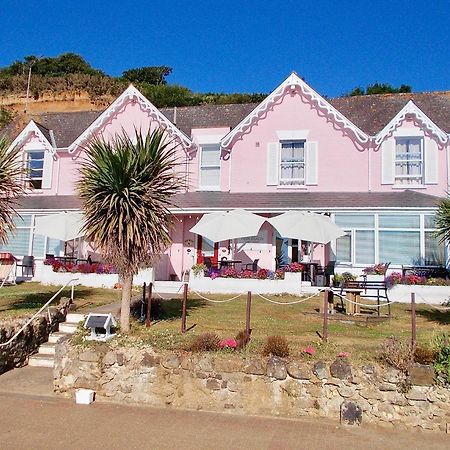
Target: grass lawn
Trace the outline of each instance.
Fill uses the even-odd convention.
[[[10,286],[5,286],[0,289],[0,319],[5,319],[9,317],[29,317],[50,299],[60,288],[60,286],[46,286],[36,282],[28,282]],[[75,286],[74,302],[80,312],[88,311],[95,307],[110,303],[116,302],[120,300],[120,291],[112,289],[105,289],[89,288],[81,286]],[[67,287],[51,305],[57,305],[60,297],[70,297],[70,287]]]
[[[281,335],[287,337],[293,357],[303,355],[302,349],[311,344],[315,349],[317,356],[330,360],[343,351],[350,353],[353,360],[367,361],[376,358],[376,354],[385,339],[392,335],[408,341],[411,335],[411,325],[410,306],[406,304],[392,304],[392,318],[381,322],[371,323],[353,321],[351,316],[341,316],[343,320],[329,320],[329,343],[323,346],[317,333],[322,331],[322,318],[315,311],[318,307],[319,297],[315,297],[302,304],[292,305],[276,305],[269,303],[254,295],[252,302],[251,319],[252,339],[244,353],[255,353],[260,352],[266,337],[272,335]],[[145,344],[151,344],[160,349],[175,349],[186,348],[193,337],[205,332],[215,332],[223,339],[235,337],[238,331],[245,329],[246,295],[228,303],[214,304],[198,298],[194,293],[188,299],[187,328],[193,327],[184,335],[180,335],[181,313],[180,299],[164,300],[165,318],[155,322],[149,329],[137,322],[133,323],[133,338]],[[417,338],[420,346],[429,346],[434,335],[442,331],[447,331],[450,320],[450,312],[442,313],[428,306],[417,305]],[[288,302],[298,300],[298,297],[286,296],[268,296],[274,300]],[[216,300],[225,299],[232,296],[207,295]]]

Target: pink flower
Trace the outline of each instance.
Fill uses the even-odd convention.
[[[304,349],[303,348],[303,352],[309,355],[314,355],[315,351],[315,349],[311,346],[309,346]]]
[[[345,358],[350,356],[349,353],[345,352],[341,352],[336,356]]]
[[[233,339],[224,339],[226,340],[222,340],[219,345],[221,349],[228,347],[229,348],[235,349],[237,346],[237,342]]]

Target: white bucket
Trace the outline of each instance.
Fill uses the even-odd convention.
[[[89,389],[77,389],[75,393],[75,397],[77,405],[78,404],[91,404],[94,400],[94,396],[95,392],[93,390]]]

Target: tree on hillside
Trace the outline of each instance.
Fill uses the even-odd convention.
[[[22,178],[23,172],[22,162],[18,155],[19,149],[15,148],[10,150],[10,144],[6,137],[0,136],[0,244],[5,244],[8,240],[8,232],[12,232],[15,228],[15,224],[13,218],[15,212],[16,198],[24,194],[24,186]]]
[[[174,170],[177,164],[175,143],[165,140],[163,131],[157,130],[144,136],[138,131],[132,139],[124,133],[107,142],[95,138],[86,148],[86,158],[81,167],[81,176],[77,184],[77,189],[82,201],[85,218],[85,237],[100,248],[105,259],[116,266],[123,281],[121,316],[121,329],[125,332],[130,331],[130,303],[133,277],[145,263],[147,267],[170,243],[170,231],[172,227],[172,215],[169,210],[172,205],[173,197],[183,186],[183,181]]]
[[[392,93],[408,93],[412,92],[411,86],[403,84],[398,88],[396,88],[387,83],[380,83],[376,82],[367,86],[365,90],[359,86],[355,88],[344,96],[353,96],[370,95]]]
[[[55,57],[38,57],[34,55],[26,56],[23,61],[16,61],[9,66],[0,69],[0,75],[6,76],[23,75],[27,74],[31,66],[33,74],[45,76],[62,76],[70,74],[84,74],[89,75],[104,76],[104,73],[99,70],[95,69],[79,55],[74,53],[68,52]]]
[[[132,83],[147,83],[151,85],[163,85],[167,84],[166,77],[172,73],[172,68],[165,66],[147,66],[149,67],[136,68],[127,70],[123,72],[122,77],[128,81]]]

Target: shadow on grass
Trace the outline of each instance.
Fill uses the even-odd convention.
[[[182,313],[182,302],[180,298],[165,299],[161,300],[152,298],[151,317],[152,321],[159,320],[177,320],[181,319]],[[189,312],[195,309],[207,306],[207,302],[203,300],[193,299],[188,298],[186,312],[189,317]],[[146,304],[142,309],[140,300],[132,305],[132,312],[134,316],[144,318],[146,314]]]
[[[426,309],[418,309],[416,312],[417,315],[423,317],[428,320],[434,322],[445,325],[449,325],[450,323],[450,311],[444,312],[434,309],[430,310]]]
[[[49,301],[52,296],[59,290],[55,288],[55,292],[47,292],[25,293],[22,296],[21,300],[0,307],[0,311],[16,311],[24,309],[29,309],[38,308],[42,307],[45,303]],[[77,297],[88,299],[88,298],[96,295],[92,289],[84,289],[77,287],[76,293]],[[58,297],[58,298],[53,301],[57,303],[61,297],[70,297],[70,289],[61,292]]]

